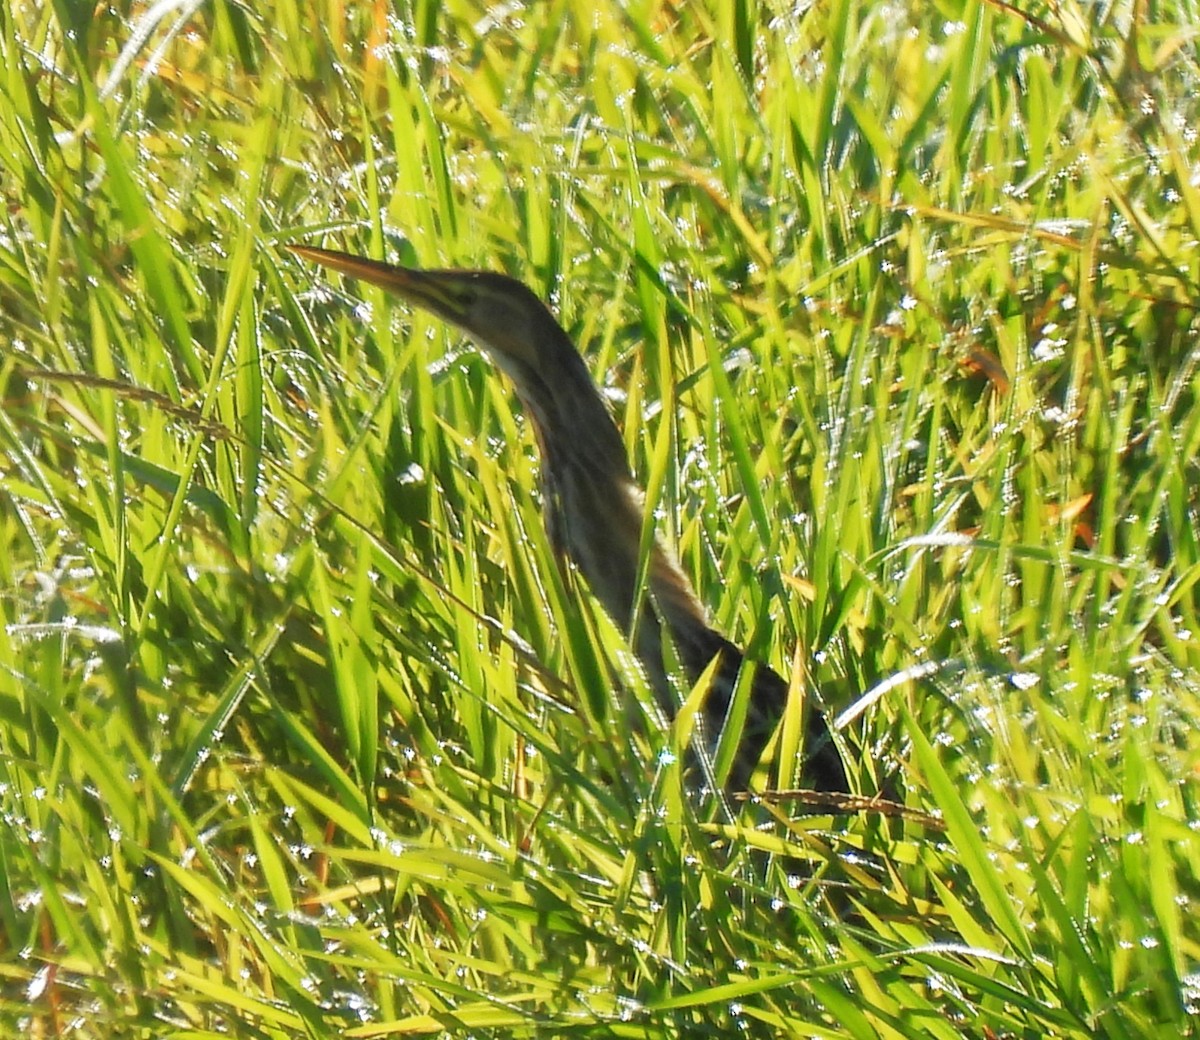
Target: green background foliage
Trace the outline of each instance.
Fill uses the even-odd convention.
[[[0,1033],[36,1037],[555,1036],[1114,1037],[1191,1035],[1200,1005],[1199,773],[1200,249],[1200,13],[1191,1],[1029,4],[990,2],[485,2],[46,5],[4,0],[0,29]],[[326,278],[280,248],[294,239],[427,266],[479,267],[513,273],[551,303],[611,403],[650,506],[717,625],[834,714],[856,790],[897,794],[908,816],[803,814],[794,799],[752,806],[732,825],[686,792],[681,728],[664,728],[621,636],[549,550],[539,519],[536,448],[508,386],[459,335],[363,286]],[[789,713],[776,784],[789,786],[798,720]]]

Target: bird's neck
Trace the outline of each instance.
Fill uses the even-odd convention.
[[[685,669],[693,680],[716,652],[705,642],[712,633],[688,580],[668,550],[656,538],[652,539],[642,588],[639,584],[644,518],[644,497],[630,474],[623,439],[579,355],[571,347],[551,369],[554,381],[542,371],[526,371],[516,385],[527,414],[532,419],[541,451],[544,519],[553,546],[574,563],[614,621],[632,637],[634,647],[661,693],[666,690],[661,634],[663,627],[670,633]]]

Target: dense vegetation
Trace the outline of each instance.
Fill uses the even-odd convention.
[[[383,3],[34,4],[5,0],[0,28],[0,1034],[39,1037],[549,1036],[1127,1037],[1190,1035],[1200,1015],[1200,615],[1200,249],[1200,75],[1193,1],[823,3],[414,0]],[[323,276],[279,248],[293,239],[421,264],[507,270],[549,299],[611,401],[650,504],[719,627],[778,668],[836,715],[855,788],[896,793],[908,812],[811,813],[794,797],[746,807],[736,826],[686,791],[681,727],[664,729],[620,635],[548,549],[538,513],[536,448],[508,386],[459,335],[361,285]]]

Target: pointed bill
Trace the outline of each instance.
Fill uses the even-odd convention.
[[[284,247],[301,257],[345,275],[370,283],[414,304],[427,308],[453,321],[462,321],[465,317],[464,307],[444,280],[419,270],[391,264],[339,251],[289,243]]]

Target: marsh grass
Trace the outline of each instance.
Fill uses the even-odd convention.
[[[0,11],[0,583],[0,1016],[6,1036],[545,1036],[1120,1037],[1192,1034],[1200,999],[1196,722],[1200,721],[1198,292],[1200,82],[1191,5],[829,4],[797,11],[752,3],[303,4],[182,9],[8,3]],[[837,715],[853,783],[865,794],[894,789],[910,814],[801,815],[789,799],[753,807],[733,826],[684,792],[681,726],[665,730],[620,634],[554,561],[540,524],[534,445],[508,387],[458,335],[358,284],[330,284],[279,249],[295,239],[414,262],[506,270],[549,299],[610,399],[652,508],[717,623]]]

